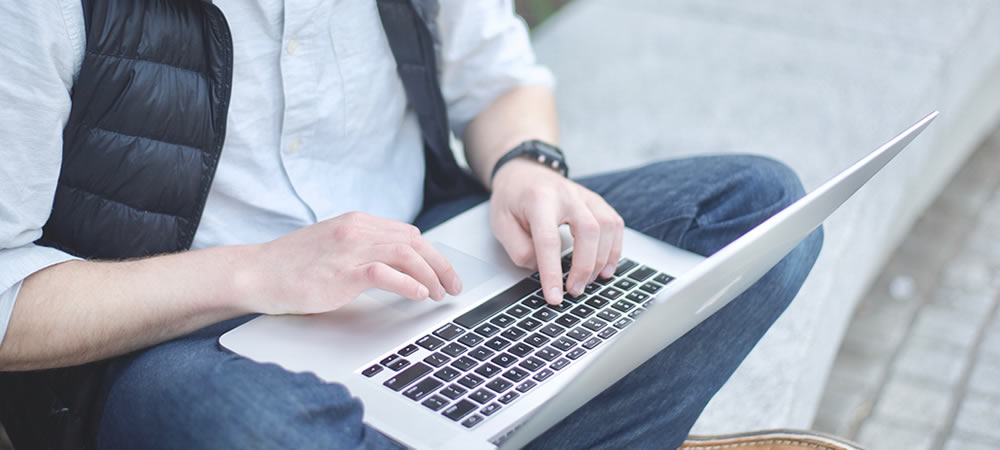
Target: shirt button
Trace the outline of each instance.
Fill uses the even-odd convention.
[[[301,139],[296,139],[291,142],[287,148],[287,153],[292,154],[293,154],[297,153],[300,149],[302,145],[302,143]]]
[[[299,41],[295,39],[292,39],[287,42],[287,51],[289,55],[295,55],[299,46]]]

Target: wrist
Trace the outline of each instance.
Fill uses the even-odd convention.
[[[491,188],[498,173],[507,166],[516,161],[521,161],[545,168],[564,177],[568,177],[568,168],[562,151],[557,147],[539,140],[529,140],[521,143],[500,157],[494,165],[489,178],[489,184]]]

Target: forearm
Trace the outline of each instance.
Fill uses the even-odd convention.
[[[465,132],[464,141],[466,157],[474,174],[485,186],[490,187],[490,176],[495,164],[505,153],[524,141],[536,139],[558,146],[558,126],[554,95],[551,90],[540,86],[520,86],[509,91],[495,101],[472,120]]]
[[[183,335],[213,323],[248,313],[248,308],[241,304],[240,291],[247,284],[239,264],[250,247],[221,247],[123,262],[71,261],[46,268],[25,279],[15,305],[6,336],[0,348],[0,370],[27,370],[75,365],[119,355]]]

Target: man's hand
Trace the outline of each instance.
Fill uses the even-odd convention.
[[[304,228],[268,243],[259,245],[244,284],[251,310],[271,314],[306,314],[330,311],[345,305],[367,289],[378,288],[415,300],[422,300],[429,297],[441,301],[446,293],[456,295],[461,291],[461,283],[451,264],[427,241],[413,225],[356,212],[352,212]]]
[[[572,266],[566,282],[568,293],[579,296],[586,286],[599,276],[606,278],[612,276],[621,254],[624,220],[600,196],[544,166],[526,159],[517,159],[501,167],[493,179],[490,209],[492,230],[516,265],[539,270],[546,302],[557,305],[562,299],[559,225],[568,223],[574,239]]]

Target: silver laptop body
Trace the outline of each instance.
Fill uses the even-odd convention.
[[[221,336],[221,345],[254,361],[275,363],[290,371],[312,372],[325,381],[341,383],[365,403],[365,422],[397,441],[413,448],[514,448],[523,446],[729,302],[772,267],[899,152],[938,115],[935,111],[838,175],[710,257],[695,255],[626,228],[624,239],[625,257],[635,265],[621,264],[618,277],[594,290],[615,299],[597,304],[563,301],[570,306],[548,318],[532,300],[534,285],[529,272],[514,266],[489,231],[487,205],[479,205],[424,234],[456,267],[465,287],[462,295],[439,302],[416,302],[380,291],[369,291],[345,307],[329,313],[309,316],[261,316]],[[564,251],[571,249],[571,238],[566,230],[562,230]],[[509,329],[530,329],[515,340]],[[556,322],[579,312],[576,323]],[[514,351],[531,348],[532,353]]]

